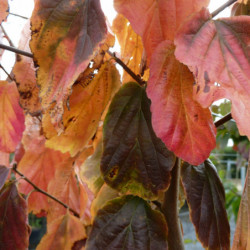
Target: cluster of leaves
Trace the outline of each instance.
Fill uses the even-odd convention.
[[[179,227],[178,216],[171,218],[170,209],[178,213],[179,182],[190,207],[190,213],[198,238],[206,249],[230,249],[230,231],[225,208],[225,193],[215,168],[207,158],[216,144],[216,130],[209,107],[214,100],[227,97],[232,103],[232,113],[241,134],[250,137],[249,115],[250,77],[250,16],[239,16],[215,20],[206,8],[210,0],[133,0],[114,0],[115,9],[119,13],[109,31],[99,0],[36,0],[32,16],[23,31],[19,46],[19,50],[25,50],[30,57],[18,55],[13,71],[6,81],[0,82],[0,233],[0,249],[27,249],[30,229],[26,222],[28,212],[47,216],[47,232],[36,249],[118,249],[165,249],[175,243],[174,227]],[[250,180],[248,180],[244,192],[233,249],[247,249],[250,244],[249,238],[250,202],[249,196]],[[135,74],[124,73],[122,79],[115,65],[117,58],[109,54],[109,48],[114,45],[116,35],[121,47],[120,58]],[[8,0],[0,1],[0,21],[7,17]],[[238,15],[242,6],[250,6],[244,1],[239,1],[236,6]],[[9,154],[15,152],[15,157],[9,164]],[[10,171],[17,174],[15,180],[10,179]]]

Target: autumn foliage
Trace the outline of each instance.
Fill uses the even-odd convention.
[[[232,17],[218,19],[206,9],[210,0],[114,0],[114,6],[118,14],[112,25],[108,25],[98,0],[36,0],[32,16],[24,27],[18,49],[29,55],[18,54],[12,72],[5,81],[0,81],[0,249],[27,249],[29,242],[30,228],[28,224],[28,212],[47,216],[47,232],[36,249],[183,249],[178,214],[179,189],[183,189],[190,211],[190,216],[195,228],[198,239],[206,249],[230,249],[230,229],[225,208],[225,195],[223,186],[214,166],[208,157],[216,145],[216,130],[209,107],[215,101],[225,97],[232,102],[232,114],[241,134],[250,138],[250,32],[249,1],[239,0],[232,8]],[[248,174],[246,182],[233,245],[233,249],[250,249],[250,179]],[[0,22],[6,20],[8,13],[8,0],[0,0]],[[116,39],[121,47],[120,53],[113,54],[109,51],[114,45]],[[119,72],[116,66],[119,62],[124,70]]]

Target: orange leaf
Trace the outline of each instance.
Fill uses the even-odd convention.
[[[249,48],[250,44],[250,16],[242,16],[212,20],[208,11],[204,9],[192,17],[189,21],[185,23],[179,31],[175,40],[176,48],[175,55],[179,60],[189,66],[196,78],[196,84],[194,87],[194,95],[204,108],[210,106],[213,101],[223,98],[229,98],[232,102],[232,117],[236,120],[239,130],[242,135],[247,135],[250,139],[250,128],[249,124],[250,118],[250,114],[249,110],[250,104],[250,52]]]
[[[47,140],[46,145],[51,148],[59,150],[63,152],[69,152],[73,157],[80,151],[82,151],[89,141],[92,138],[96,131],[103,112],[106,106],[119,87],[120,83],[120,76],[116,68],[112,62],[108,61],[101,66],[98,73],[91,82],[84,77],[73,87],[73,92],[69,99],[69,105],[70,109],[65,109],[63,120],[65,130],[61,135],[57,136],[56,134]],[[45,133],[51,129],[48,117],[44,117],[43,128],[44,126]]]
[[[3,165],[9,167],[9,162],[10,154],[9,153],[1,152],[0,150],[0,165]]]
[[[28,248],[30,230],[27,224],[28,219],[27,204],[23,197],[18,193],[15,183],[8,183],[2,188],[0,195],[0,249],[9,250],[17,249],[24,250]]]
[[[86,193],[83,186],[79,184],[74,171],[73,165],[75,158],[70,158],[58,166],[56,170],[54,179],[49,183],[48,190],[49,193],[67,205],[82,216],[86,208],[87,200],[81,198],[82,195],[87,197]],[[66,208],[54,201],[50,199],[49,202],[50,209],[48,215],[48,221],[52,221],[57,217],[66,214]]]
[[[25,127],[24,124],[24,114],[18,102],[19,96],[16,86],[14,82],[9,83],[6,81],[0,81],[0,139],[0,150],[4,152],[9,152],[7,153],[13,152],[20,141]]]
[[[128,21],[123,15],[119,14],[115,19],[113,22],[113,26],[112,29],[116,36],[117,36],[119,43],[121,47],[121,54],[120,58],[135,74],[139,74],[140,73],[140,69],[143,51],[143,47],[142,43],[141,38],[138,34],[135,33]],[[130,81],[134,81],[134,80],[128,73],[124,72],[123,75],[123,82],[125,83]]]
[[[45,191],[47,191],[49,182],[53,179],[57,166],[69,158],[69,154],[62,154],[61,152],[50,149],[45,147],[45,140],[42,135],[41,137],[33,138],[26,147],[26,151],[24,155],[18,165],[18,170],[22,173],[36,185]],[[28,203],[29,211],[33,211],[35,214],[40,212],[42,210],[48,210],[48,197],[40,193],[32,192],[29,197]],[[33,189],[31,185],[24,181],[20,181],[20,183],[18,187],[19,191],[25,194],[29,194]]]
[[[250,249],[250,176],[249,172],[250,168],[250,160],[249,162],[248,169],[248,173],[247,173],[245,185],[241,201],[240,208],[238,214],[237,223],[234,238],[232,249],[233,250],[243,250]]]
[[[192,94],[193,76],[186,66],[177,61],[174,55],[175,48],[172,42],[168,41],[163,41],[156,49],[152,57],[150,65],[150,77],[147,89],[147,93],[152,102],[151,106],[153,127],[158,137],[162,139],[168,149],[174,152],[178,156],[184,160],[194,165],[202,163],[209,155],[216,144],[215,138],[216,132],[210,111],[201,107],[200,104],[193,100]]]
[[[0,23],[6,19],[7,18],[9,6],[8,5],[8,0],[1,0],[0,7]]]
[[[37,114],[41,112],[41,106],[38,94],[39,90],[36,84],[36,79],[35,70],[32,58],[24,56],[17,55],[17,60],[14,66],[13,71],[17,84],[18,89],[20,96],[20,105],[27,111],[32,114]],[[21,37],[18,48],[25,51],[30,52],[29,42],[31,34],[30,27],[30,21],[28,21],[24,27],[22,32]]]
[[[47,233],[42,239],[38,246],[37,245],[37,250],[51,249],[56,250],[60,250],[64,249],[66,250],[71,249],[75,242],[83,239],[86,238],[86,233],[83,225],[79,219],[74,216],[67,213],[67,214],[53,221],[52,223],[48,224],[48,228]]]
[[[143,42],[149,61],[154,50],[159,43],[165,40],[173,40],[176,32],[178,28],[188,16],[194,12],[199,11],[203,7],[207,6],[209,2],[208,0],[177,0],[173,1],[159,0],[158,1],[152,0],[115,0],[114,5],[117,11],[122,14],[128,19],[136,33],[142,37]]]
[[[35,61],[39,67],[37,74],[37,80],[40,87],[40,95],[43,108],[48,108],[52,102],[57,102],[54,108],[55,112],[52,123],[59,126],[61,121],[61,116],[63,113],[63,105],[66,101],[71,91],[71,87],[81,72],[88,66],[89,60],[99,44],[105,37],[107,30],[105,22],[105,18],[100,7],[99,0],[66,0],[58,1],[36,0],[35,7],[31,19],[32,39],[30,43],[31,49],[34,55]]]

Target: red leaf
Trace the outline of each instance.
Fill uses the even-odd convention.
[[[250,139],[250,128],[249,124],[250,118],[250,114],[249,110],[250,104],[250,48],[250,16],[242,16],[212,20],[208,11],[203,9],[182,26],[175,39],[176,49],[175,56],[182,62],[189,66],[196,78],[196,84],[194,87],[194,95],[204,108],[210,106],[212,102],[221,98],[229,98],[232,102],[232,117],[236,120],[239,130],[242,135],[247,135]],[[216,81],[220,84],[215,84]]]
[[[181,170],[181,177],[190,210],[190,217],[195,227],[196,233],[204,248],[213,250],[216,249],[226,250],[230,248],[230,228],[225,207],[225,194],[223,186],[217,173],[216,170],[211,161],[207,160],[204,163],[198,166],[192,166],[187,163],[184,163]]]
[[[2,165],[0,165],[0,191],[1,189],[4,185],[7,178],[10,172],[10,168],[8,168]]]
[[[177,0],[173,1],[159,0],[158,1],[152,0],[115,0],[114,5],[117,11],[122,14],[128,19],[136,33],[141,36],[145,47],[148,59],[150,59],[153,51],[159,43],[165,40],[173,40],[176,32],[178,28],[187,17],[194,12],[199,11],[203,7],[207,6],[209,2],[208,0]]]
[[[177,61],[174,55],[174,46],[172,42],[168,41],[164,41],[158,46],[153,54],[150,65],[150,76],[147,89],[147,93],[152,102],[151,107],[153,127],[158,137],[162,139],[168,149],[174,152],[178,156],[184,160],[192,164],[197,165],[203,162],[209,155],[216,144],[215,138],[216,132],[209,109],[204,109],[193,99],[192,94],[193,76],[186,66]]]
[[[43,108],[49,108],[50,104],[55,102],[53,124],[59,125],[63,111],[63,105],[66,101],[71,91],[71,87],[79,75],[88,66],[89,60],[96,49],[98,44],[104,39],[107,31],[104,16],[100,7],[99,0],[88,0],[84,1],[80,0],[66,0],[58,1],[36,0],[35,7],[31,19],[32,39],[30,43],[31,49],[34,55],[35,60],[39,67],[37,74],[37,80],[40,87],[40,95]]]
[[[27,204],[25,200],[18,194],[17,189],[15,183],[7,183],[1,191],[0,196],[0,249],[9,250],[17,249],[20,250],[24,250],[28,248],[29,240],[29,236],[30,230],[27,224],[28,218],[27,208]]]
[[[8,0],[1,0],[0,9],[0,25],[1,23],[1,22],[5,20],[8,14]]]
[[[19,95],[16,86],[14,82],[9,83],[5,81],[0,81],[0,151],[7,152],[9,153],[14,151],[16,147],[21,140],[22,134],[25,128],[24,121],[24,114],[18,102],[19,100]]]

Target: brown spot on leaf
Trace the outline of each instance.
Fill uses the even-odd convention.
[[[30,91],[23,92],[21,91],[19,92],[22,99],[30,99],[32,96],[32,92]]]

